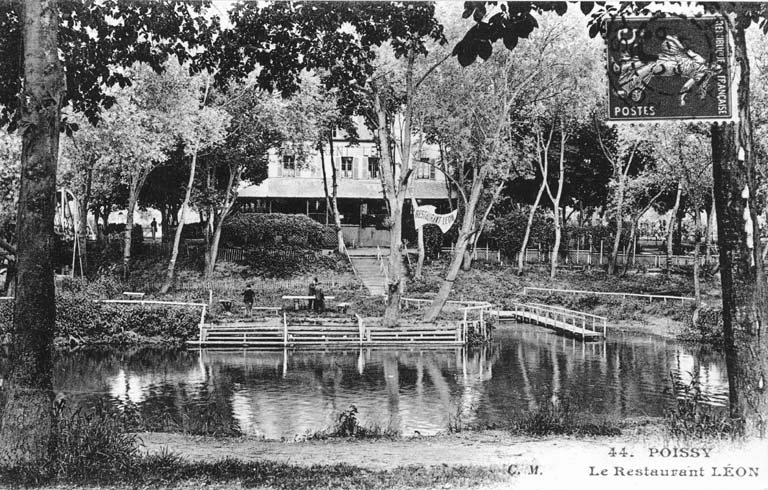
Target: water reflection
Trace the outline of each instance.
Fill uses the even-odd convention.
[[[329,427],[340,412],[355,404],[362,422],[411,434],[416,430],[425,435],[446,429],[451,419],[459,414],[463,423],[499,423],[520,412],[531,410],[551,401],[567,400],[575,410],[618,417],[661,416],[680,394],[673,381],[688,385],[695,378],[714,405],[727,402],[727,381],[722,355],[655,338],[616,336],[604,342],[583,343],[534,326],[513,325],[498,331],[494,345],[476,349],[413,349],[381,350],[363,349],[304,351],[205,350],[175,351],[93,351],[56,354],[55,388],[68,393],[75,403],[98,398],[120,406],[135,403],[145,417],[204,418],[207,425],[238,426],[243,432],[272,438],[293,437]]]

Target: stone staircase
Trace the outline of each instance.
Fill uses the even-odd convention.
[[[369,254],[365,255],[358,253],[354,254],[350,253],[350,257],[353,266],[357,272],[359,277],[371,296],[385,296],[385,277],[382,271],[374,249],[372,255]]]

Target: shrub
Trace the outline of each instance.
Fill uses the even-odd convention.
[[[558,403],[549,403],[536,410],[532,411],[516,420],[512,421],[510,429],[514,435],[544,436],[549,435],[603,436],[613,436],[620,435],[621,431],[618,426],[610,421],[577,416],[570,408],[568,401]]]
[[[666,412],[664,420],[666,429],[670,436],[680,439],[699,438],[734,438],[740,435],[740,427],[729,419],[725,408],[712,406],[706,394],[702,393],[700,386],[695,377],[691,376],[692,380],[689,384],[684,384],[673,378],[673,383],[675,387],[675,392],[680,394],[675,408]]]
[[[86,339],[94,343],[112,343],[121,344],[138,342],[143,337],[158,337],[172,341],[184,341],[192,337],[197,332],[200,315],[199,309],[160,306],[95,303],[91,295],[81,293],[75,294],[58,294],[56,301],[56,336],[66,339],[73,337],[77,339]],[[0,307],[0,335],[10,333],[12,325],[12,311],[13,307],[11,302],[1,302]]]
[[[222,243],[228,246],[242,247],[257,246],[271,246],[285,244],[296,247],[309,248],[321,248],[326,228],[317,222],[306,216],[293,214],[278,214],[242,213],[233,215],[227,218],[222,227]]]
[[[332,429],[318,432],[309,436],[308,439],[322,439],[338,437],[344,437],[361,439],[380,438],[396,438],[400,435],[396,430],[388,429],[384,430],[377,426],[365,426],[360,423],[357,417],[358,411],[356,405],[351,405],[348,409],[343,411],[338,415],[336,424]]]
[[[496,245],[506,257],[513,257],[520,251],[527,224],[529,210],[527,208],[514,210],[507,215],[499,217],[488,223],[486,235],[491,243]],[[554,234],[554,226],[551,217],[544,215],[543,211],[536,211],[531,229],[529,248],[539,245],[544,249],[548,250],[553,246]]]
[[[697,342],[709,344],[719,348],[723,346],[723,327],[722,310],[718,308],[703,306],[698,310],[698,315],[694,314],[687,316],[684,329],[679,336],[680,340]]]
[[[74,410],[64,407],[59,414],[54,431],[55,457],[43,464],[27,465],[0,468],[0,476],[2,480],[31,485],[38,485],[43,482],[58,479],[70,481],[88,481],[111,480],[133,474],[141,460],[138,437],[125,431],[121,416],[103,403],[99,402],[95,406],[87,407],[81,406]]]

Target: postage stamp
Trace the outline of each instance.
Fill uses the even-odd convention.
[[[732,115],[732,107],[727,35],[724,19],[713,17],[695,18],[661,17],[657,18],[617,18],[608,22],[607,32],[609,120],[615,121],[729,119]]]

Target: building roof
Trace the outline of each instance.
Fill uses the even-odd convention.
[[[312,199],[325,198],[325,192],[322,178],[278,178],[269,178],[257,186],[252,185],[242,188],[239,193],[239,198],[301,198]],[[383,198],[382,186],[379,180],[345,179],[338,179],[338,198],[373,199]],[[447,191],[444,181],[412,179],[408,188],[414,192],[414,197],[420,199],[447,199]]]

